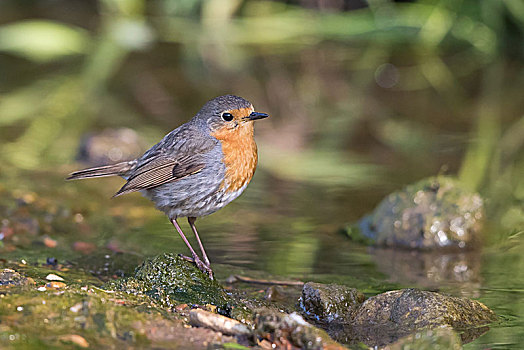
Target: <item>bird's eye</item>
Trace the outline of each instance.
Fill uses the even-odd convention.
[[[222,114],[222,119],[226,121],[231,121],[235,118],[234,117],[231,113],[226,112]]]

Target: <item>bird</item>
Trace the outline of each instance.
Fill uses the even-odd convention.
[[[112,197],[139,191],[154,203],[157,209],[165,213],[189,249],[192,257],[179,255],[183,258],[194,263],[203,273],[214,279],[211,264],[195,226],[197,218],[209,215],[224,207],[243,193],[255,173],[258,161],[258,154],[254,136],[254,122],[269,117],[266,113],[256,112],[252,104],[244,98],[232,95],[225,95],[214,98],[207,102],[193,118],[170,132],[141,156],[133,160],[76,171],[68,175],[67,180],[71,180],[115,176],[120,176],[127,181]],[[200,258],[179,226],[177,218],[186,217],[202,254]]]

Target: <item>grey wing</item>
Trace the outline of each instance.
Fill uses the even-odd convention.
[[[120,195],[140,190],[153,188],[188,176],[200,172],[205,166],[204,155],[212,149],[216,143],[213,139],[200,136],[195,136],[195,132],[189,132],[185,129],[179,130],[177,129],[165,137],[160,143],[156,145],[139,160],[137,166],[130,172],[125,185],[114,195],[115,197]]]

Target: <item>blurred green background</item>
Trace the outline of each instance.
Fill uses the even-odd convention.
[[[392,2],[383,0],[365,1],[203,1],[197,0],[13,1],[5,0],[0,3],[0,124],[2,171],[46,168],[71,163],[78,152],[79,141],[86,132],[125,126],[133,128],[151,144],[172,128],[189,119],[205,101],[219,94],[234,93],[251,100],[259,110],[269,112],[273,118],[258,125],[258,138],[262,155],[260,166],[280,178],[322,184],[359,187],[405,183],[440,171],[458,174],[473,189],[509,194],[524,191],[514,172],[522,171],[523,109],[524,5],[518,0]]]
[[[258,111],[270,113],[271,118],[257,124],[256,136],[260,153],[259,168],[252,184],[239,200],[202,223],[211,247],[211,259],[287,275],[315,274],[326,281],[333,281],[346,271],[339,266],[345,260],[355,275],[372,274],[363,284],[373,291],[387,288],[364,249],[350,256],[328,253],[348,248],[330,233],[370,211],[386,193],[429,175],[456,174],[465,185],[485,196],[490,230],[486,231],[481,280],[469,295],[480,296],[510,323],[489,333],[484,342],[490,346],[503,342],[517,346],[522,340],[524,304],[512,305],[516,293],[523,300],[524,276],[515,276],[524,266],[522,234],[524,225],[524,9],[523,0],[430,0],[407,2],[380,0],[306,0],[284,1],[227,0],[99,0],[0,0],[0,187],[33,191],[42,195],[73,198],[72,211],[101,218],[91,239],[104,246],[119,234],[127,248],[147,255],[161,252],[177,242],[162,214],[146,210],[153,223],[139,218],[150,204],[136,196],[104,203],[121,181],[63,184],[64,175],[78,167],[81,141],[104,130],[126,127],[135,131],[141,141],[129,152],[137,154],[158,141],[164,134],[191,118],[208,99],[230,92],[250,100]],[[129,224],[143,227],[134,231],[106,224],[124,211]],[[462,294],[464,285],[452,285],[450,292]],[[119,150],[114,158],[126,155]]]

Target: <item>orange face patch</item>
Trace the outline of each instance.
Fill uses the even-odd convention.
[[[240,189],[250,181],[254,174],[257,164],[257,147],[254,138],[254,131],[253,122],[240,122],[240,125],[233,129],[224,128],[211,134],[212,136],[221,141],[223,156],[223,161],[226,167],[226,171],[225,178],[221,185],[221,189],[227,186],[227,192],[234,192]],[[239,118],[243,118],[251,113],[252,109],[247,113],[248,108],[244,110]],[[229,111],[236,117],[241,114],[240,109]]]

